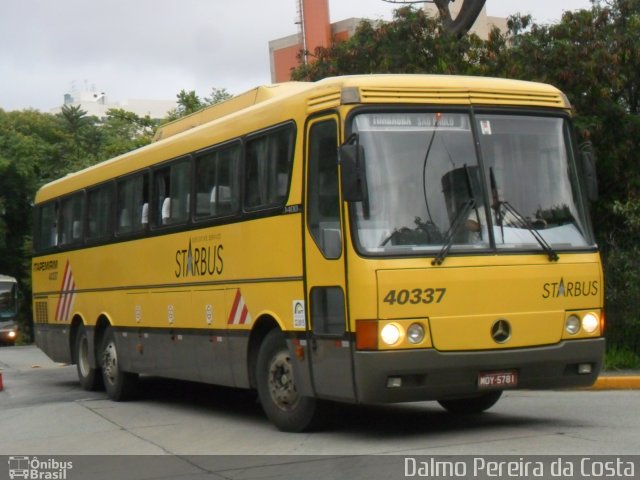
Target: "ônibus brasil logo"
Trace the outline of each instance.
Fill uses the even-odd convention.
[[[44,480],[64,480],[68,479],[68,471],[72,469],[73,465],[71,461],[62,461],[50,458],[42,460],[37,457],[21,456],[9,456],[8,462],[9,474],[9,478],[13,480],[19,478],[23,479]]]

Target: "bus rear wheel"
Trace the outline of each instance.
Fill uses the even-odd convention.
[[[495,405],[502,395],[502,391],[498,390],[462,398],[442,400],[438,400],[438,403],[448,411],[457,414],[475,414],[483,412]]]
[[[92,368],[89,355],[90,350],[89,345],[89,340],[86,328],[81,323],[77,329],[74,353],[75,355],[75,360],[79,382],[84,390],[91,391],[100,390],[103,386],[101,372],[99,368]]]
[[[265,338],[259,349],[257,360],[256,380],[259,398],[264,411],[271,422],[281,431],[292,432],[301,432],[310,428],[316,414],[316,398],[302,396],[298,393],[295,383],[295,378],[290,353],[287,347],[284,334],[277,329],[271,331]]]
[[[136,394],[138,375],[133,373],[122,371],[120,367],[118,350],[113,329],[108,326],[104,333],[101,351],[101,358],[102,376],[106,392],[111,399],[115,401],[124,401],[130,399]]]

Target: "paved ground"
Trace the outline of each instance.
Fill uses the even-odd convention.
[[[382,478],[404,478],[404,458],[418,456],[457,458],[462,455],[554,455],[638,454],[640,448],[640,391],[629,390],[640,387],[639,372],[617,372],[604,375],[595,386],[614,390],[590,391],[510,392],[487,414],[467,417],[451,416],[434,403],[363,407],[344,405],[335,410],[335,421],[324,431],[296,435],[278,432],[265,418],[253,394],[238,390],[153,378],[143,378],[143,396],[137,401],[121,403],[109,402],[104,392],[85,392],[78,386],[75,367],[55,364],[33,346],[0,348],[0,369],[4,369],[4,391],[0,392],[0,480],[5,478],[8,455],[37,455],[39,459],[70,457],[75,464],[67,479],[169,479],[192,480],[295,478],[367,480]]]

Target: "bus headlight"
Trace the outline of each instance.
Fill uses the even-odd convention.
[[[397,324],[393,323],[389,323],[382,328],[380,332],[380,336],[383,342],[387,345],[391,346],[397,343],[400,339],[402,334],[400,328]]]
[[[415,344],[421,343],[424,338],[425,334],[423,326],[417,323],[412,323],[407,330],[407,337],[410,343]]]
[[[600,322],[598,318],[595,314],[591,313],[587,313],[582,319],[582,328],[588,333],[594,333],[597,329]]]
[[[566,319],[565,328],[568,334],[575,335],[580,329],[580,327],[581,323],[579,317],[576,315],[571,315]]]

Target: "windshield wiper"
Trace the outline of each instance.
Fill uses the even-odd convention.
[[[490,167],[490,179],[492,195],[494,202],[493,208],[495,209],[497,222],[501,229],[503,240],[504,242],[504,218],[501,211],[503,206],[517,221],[521,227],[529,231],[547,254],[550,261],[559,261],[559,256],[555,251],[532,225],[530,221],[526,218],[512,206],[509,202],[500,200],[498,192],[497,183],[494,174],[493,167]]]
[[[475,200],[472,198],[465,203],[463,207],[454,218],[454,221],[449,229],[446,233],[443,242],[443,246],[437,256],[431,262],[432,265],[441,265],[448,254],[453,244],[454,237],[459,230],[461,225],[465,224],[469,214],[476,204]]]
[[[559,256],[555,251],[536,229],[533,226],[530,221],[519,212],[507,201],[500,201],[498,205],[499,209],[502,206],[515,218],[522,228],[528,230],[537,241],[548,256],[550,261],[559,261]]]

